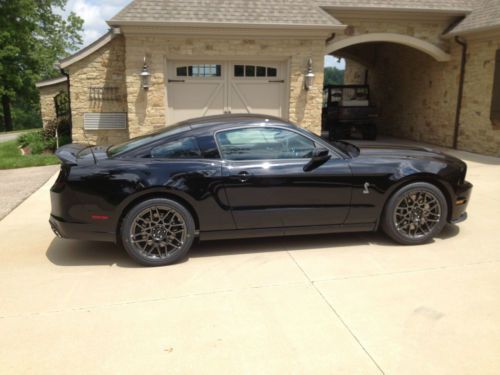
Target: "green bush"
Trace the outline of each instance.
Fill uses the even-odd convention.
[[[29,147],[32,154],[40,154],[46,151],[54,152],[57,146],[56,135],[56,128],[59,139],[59,146],[70,143],[71,139],[70,130],[71,128],[68,120],[55,120],[48,123],[45,128],[40,130],[22,134],[17,139],[17,143],[19,147]]]

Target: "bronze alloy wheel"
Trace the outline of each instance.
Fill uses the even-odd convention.
[[[407,245],[415,245],[425,243],[429,241],[441,232],[447,221],[448,211],[447,201],[442,191],[435,185],[425,182],[415,182],[402,187],[393,194],[389,199],[386,205],[381,223],[382,227],[386,234],[397,242]]]
[[[393,218],[397,231],[401,234],[411,239],[416,239],[425,237],[430,234],[440,221],[441,213],[441,207],[439,201],[431,192],[415,190],[408,192],[401,197],[398,202],[394,211]]]
[[[164,259],[170,256],[175,252],[182,248],[186,240],[186,225],[181,215],[172,208],[165,206],[155,206],[150,208],[145,209],[137,215],[132,225],[130,236],[131,243],[139,253],[146,257],[154,260],[159,259]]]
[[[152,266],[172,264],[181,259],[187,254],[193,242],[195,231],[194,221],[190,213],[184,206],[173,200],[162,198],[155,198],[141,202],[131,209],[124,218],[121,231],[122,243],[129,255],[142,264]]]

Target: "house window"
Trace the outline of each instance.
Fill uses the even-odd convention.
[[[221,64],[194,64],[186,66],[180,66],[176,68],[176,75],[179,77],[221,77]]]
[[[500,128],[500,49],[496,51],[494,74],[493,81],[492,99],[491,103],[490,118],[494,127]]]
[[[273,67],[260,66],[256,65],[247,65],[239,64],[234,66],[234,77],[277,77],[277,68]]]

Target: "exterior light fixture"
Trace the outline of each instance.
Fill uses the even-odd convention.
[[[149,68],[146,62],[146,57],[144,57],[144,62],[142,70],[140,74],[142,88],[145,90],[148,90],[150,86],[150,81],[151,73],[149,72]]]
[[[312,65],[312,60],[313,59],[309,58],[307,68],[307,72],[304,77],[304,85],[306,90],[308,90],[312,87],[315,75],[313,72]]]

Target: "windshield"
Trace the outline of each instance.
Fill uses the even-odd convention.
[[[161,130],[144,135],[136,137],[127,141],[123,143],[111,146],[107,150],[107,155],[110,157],[135,149],[144,145],[181,132],[188,130],[190,128],[183,122],[182,122]]]

